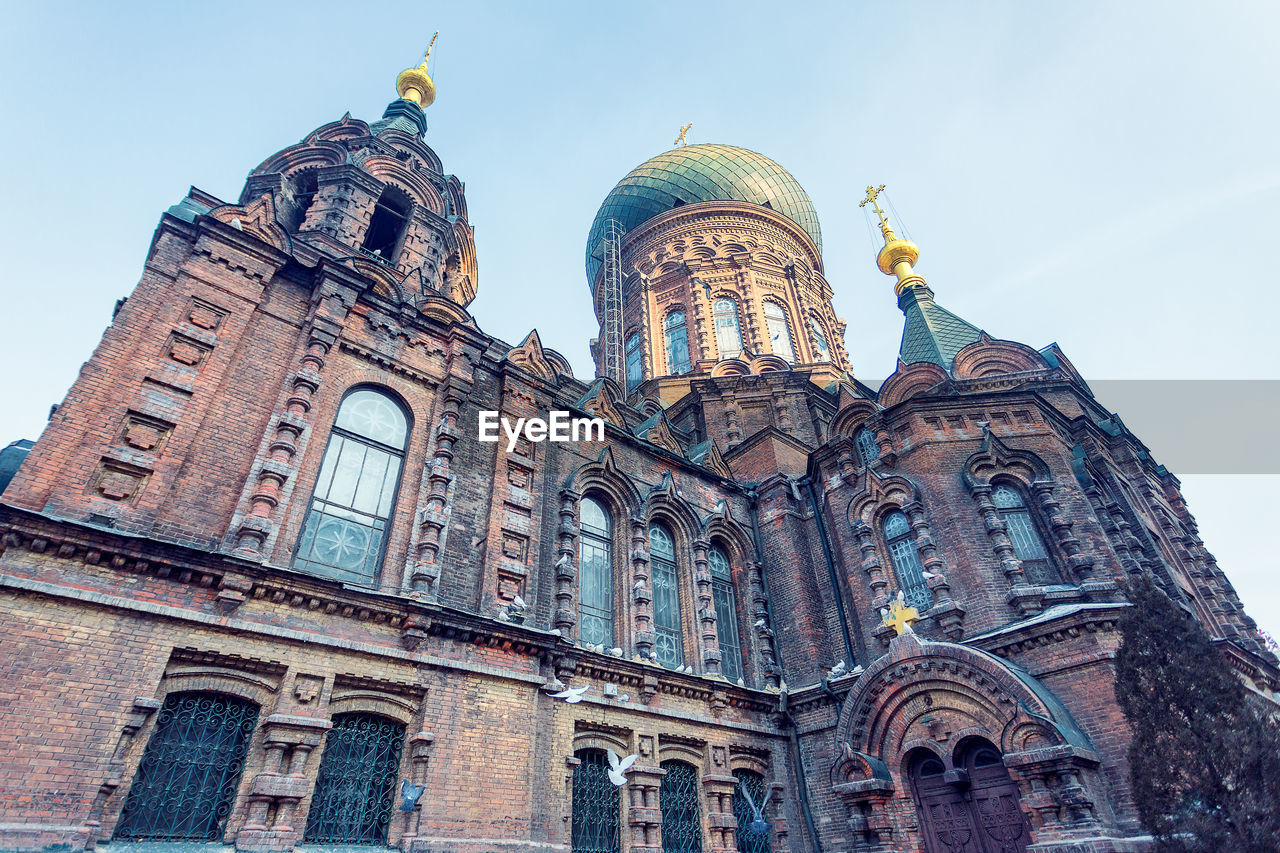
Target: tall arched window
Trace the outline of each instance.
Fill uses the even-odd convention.
[[[293,563],[296,568],[344,581],[372,585],[381,556],[387,522],[391,517],[408,435],[408,423],[404,411],[388,395],[365,387],[349,393],[341,404],[330,435]]]
[[[1007,528],[1007,534],[1030,582],[1037,585],[1047,585],[1061,583],[1049,554],[1019,491],[1007,485],[999,484],[993,489],[992,500]]]
[[[882,526],[886,545],[889,551],[899,583],[907,604],[923,612],[932,606],[932,594],[923,575],[923,568],[915,542],[914,534],[906,517],[901,511],[895,511],[885,518]]]
[[[829,343],[821,322],[817,316],[810,315],[810,321],[811,327],[817,349],[816,356],[817,361],[824,362],[831,362],[831,356]]]
[[[305,221],[306,215],[318,191],[317,173],[315,169],[307,169],[290,176],[286,184],[288,203],[284,213],[285,219],[284,225],[289,232],[297,231]]]
[[[765,301],[763,311],[771,346],[772,352],[790,363],[794,363],[795,357],[785,311],[782,306],[775,302]]]
[[[620,853],[620,789],[610,782],[608,776],[609,766],[606,753],[603,749],[590,748],[576,751],[574,756],[580,761],[574,768],[572,778],[572,833],[571,840],[573,853]]]
[[[580,507],[581,520],[579,586],[579,636],[584,643],[613,645],[613,597],[611,519],[606,509],[595,499],[588,497],[582,499]]]
[[[736,358],[742,353],[742,340],[740,331],[737,302],[728,298],[720,298],[714,304],[713,312],[719,358],[723,359]]]
[[[625,360],[628,391],[632,391],[643,381],[642,366],[641,335],[637,331],[627,339],[625,347]]]
[[[880,448],[874,436],[869,429],[862,427],[856,432],[855,441],[859,455],[864,466],[868,466],[880,456]]]
[[[685,314],[681,311],[673,311],[665,317],[665,332],[667,359],[669,372],[674,375],[684,374],[690,370],[690,357]]]
[[[405,729],[403,725],[375,715],[364,713],[336,715],[327,736],[304,835],[305,842],[323,844],[385,844],[393,809]]]
[[[733,796],[733,809],[737,824],[737,848],[740,853],[770,853],[770,830],[758,831],[759,827],[753,829],[752,824],[756,822],[755,811],[741,789],[745,787],[756,807],[763,809],[766,791],[764,777],[750,770],[740,769],[732,772],[738,784],[735,788]],[[768,824],[769,818],[767,811],[762,811],[761,817]]]
[[[732,682],[743,677],[742,660],[730,563],[726,553],[720,546],[712,546],[708,552],[712,581],[713,601],[716,613],[718,638],[721,655],[721,670],[723,675]]]
[[[395,186],[386,186],[375,205],[361,249],[363,253],[390,262],[394,261],[406,228],[412,206],[412,202],[408,195]]]
[[[684,665],[684,655],[679,586],[674,542],[669,532],[663,525],[656,523],[650,526],[650,544],[655,636],[655,652],[659,663],[669,668],[676,668]]]
[[[700,813],[699,773],[693,765],[677,760],[662,761],[660,768],[666,772],[660,783],[659,800],[662,817],[662,840],[664,853],[702,853],[702,832]]]
[[[139,765],[115,831],[115,838],[137,840],[221,841],[240,779],[258,713],[257,705],[237,698],[211,693],[177,693],[167,696]]]

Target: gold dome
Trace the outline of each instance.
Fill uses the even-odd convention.
[[[436,94],[435,85],[428,72],[428,63],[430,52],[438,34],[437,32],[433,37],[424,57],[419,66],[402,71],[398,76],[396,82],[396,89],[402,99],[412,102],[424,109],[434,102]]]

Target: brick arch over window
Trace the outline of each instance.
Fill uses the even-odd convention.
[[[1066,778],[1076,799],[1072,809],[1030,810],[1023,804],[1033,828],[1066,831],[1093,821],[1094,800],[1104,799],[1103,781],[1093,773],[1100,760],[1087,736],[1078,727],[1060,700],[1044,685],[1024,671],[976,649],[951,643],[929,641],[909,632],[894,640],[888,653],[869,666],[842,704],[835,732],[843,753],[830,770],[832,789],[854,814],[882,813],[897,791],[906,791],[908,756],[913,750],[928,748],[950,767],[950,750],[942,749],[937,738],[945,730],[948,744],[970,736],[980,736],[996,746],[1022,790],[1050,789]]]

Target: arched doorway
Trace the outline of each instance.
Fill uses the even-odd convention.
[[[928,853],[1024,853],[1030,841],[1030,831],[1020,806],[1017,786],[1010,777],[998,750],[985,739],[971,738],[961,743],[955,752],[954,769],[948,772],[942,760],[929,751],[921,749],[909,756],[908,769],[912,791],[920,814],[923,840]]]

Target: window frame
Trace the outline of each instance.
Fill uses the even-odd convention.
[[[644,381],[643,356],[643,342],[641,333],[634,329],[624,342],[624,363],[627,388],[627,393],[631,393]],[[633,378],[632,371],[632,354],[636,357],[634,363],[636,370]]]
[[[617,578],[616,516],[620,513],[615,512],[611,502],[601,494],[593,491],[583,496],[579,501],[578,581],[577,598],[578,620],[578,637],[582,639],[583,610],[584,606],[582,588],[586,573],[583,561],[583,548],[589,538],[598,546],[604,546],[609,574],[607,589],[609,605],[607,636],[603,643],[608,647],[614,647],[617,634],[618,611]],[[604,533],[588,532],[584,520],[583,503],[590,501],[600,508],[608,526]],[[586,613],[604,621],[603,617],[592,613]],[[596,610],[594,605],[584,605]]]
[[[375,588],[379,585],[404,479],[405,465],[412,437],[414,424],[411,410],[400,396],[389,387],[373,384],[359,384],[350,387],[344,392],[335,409],[326,441],[313,475],[312,486],[290,558],[290,568],[318,577]],[[316,571],[311,565],[330,568],[336,572],[355,573],[340,568],[300,557],[312,516],[316,511],[316,491],[329,453],[333,446],[335,434],[346,441],[353,441],[385,453],[398,460],[398,468],[391,492],[392,498],[385,515],[377,555],[372,561],[372,572],[364,582],[341,577],[331,572]],[[399,410],[404,419],[404,439],[402,448],[397,448],[338,425],[343,407],[353,395],[362,391],[371,391],[383,397]],[[323,503],[338,506],[345,510],[376,518],[375,514],[365,512],[322,498]],[[306,565],[299,565],[301,559]],[[334,466],[339,462],[335,457]]]
[[[906,605],[915,607],[922,615],[935,604],[933,593],[923,575],[926,570],[920,555],[914,527],[902,507],[894,506],[883,513],[879,524],[880,532],[899,590],[903,592]],[[901,517],[905,525],[905,530],[891,534],[888,526],[897,517]],[[903,575],[913,571],[919,575],[918,583],[908,583]],[[904,566],[900,556],[909,556],[912,565]]]
[[[585,746],[574,750],[574,756],[579,762],[573,769],[570,785],[572,799],[570,819],[570,853],[621,853],[622,800],[621,788],[614,786],[607,778],[607,750],[597,746]],[[580,773],[585,775],[587,766],[598,767],[602,772],[603,779],[593,780],[594,785],[607,795],[612,794],[614,801],[614,808],[611,847],[577,847],[579,828],[579,796]],[[598,838],[605,833],[597,831],[591,834]],[[588,781],[582,778],[582,787],[587,788]],[[599,758],[604,758],[604,764],[597,764]],[[597,812],[603,813],[606,809],[598,809]]]
[[[831,338],[824,324],[817,314],[810,313],[809,318],[811,329],[815,338],[815,362],[822,363],[833,363],[834,359],[830,342]]]
[[[708,549],[708,561],[712,590],[712,605],[717,615],[717,638],[721,655],[720,671],[723,676],[733,682],[745,678],[746,672],[740,629],[740,618],[738,614],[737,589],[733,577],[734,562],[731,550],[718,540],[713,540]],[[726,661],[730,659],[726,652],[725,635],[727,631],[732,640],[731,647],[734,654],[733,658],[735,671],[732,675],[726,671]],[[724,592],[731,618],[726,626],[717,592]],[[724,576],[717,575],[715,553],[724,558]]]
[[[663,337],[665,358],[669,375],[683,375],[692,372],[692,353],[688,336],[688,317],[686,311],[680,306],[666,313],[663,319]],[[684,359],[682,369],[674,361],[673,342],[682,342]],[[680,320],[678,324],[673,323],[673,318],[678,316]]]
[[[996,513],[1005,526],[1005,535],[1030,584],[1036,586],[1055,586],[1064,584],[1064,576],[1050,539],[1046,536],[1043,524],[1038,511],[1034,510],[1029,500],[1028,492],[1021,484],[1006,477],[1002,477],[991,482],[991,500]],[[1025,529],[1033,535],[1044,557],[1025,557],[1019,552],[1018,541],[1012,533],[1013,526],[1009,519],[1018,515],[1025,516]],[[1012,494],[1020,501],[1018,506],[1001,507],[995,496],[1004,489]]]
[[[715,333],[718,357],[722,360],[740,358],[744,350],[740,311],[738,300],[726,295],[721,295],[712,302],[712,313],[713,329]],[[721,338],[721,325],[720,321],[722,317],[731,317],[733,333],[737,340],[737,347],[735,352],[732,348],[726,349]],[[729,306],[727,311],[721,312],[720,307],[725,304]],[[728,329],[730,325],[726,324],[722,328]]]
[[[658,658],[658,663],[671,671],[688,665],[688,649],[684,601],[686,596],[682,594],[683,574],[681,570],[679,541],[674,531],[674,526],[662,519],[651,519],[648,525],[650,573],[653,600],[653,626],[655,637],[654,653],[658,656],[658,640],[663,631],[677,640],[678,660],[671,665]],[[658,565],[669,567],[672,593],[675,597],[675,626],[658,626],[658,602],[659,594]],[[658,557],[654,545],[654,533],[655,529],[661,529],[671,543],[671,558]]]
[[[795,347],[795,337],[792,332],[789,316],[785,306],[776,300],[772,299],[765,299],[761,309],[765,322],[765,329],[769,340],[770,352],[780,357],[789,364],[794,365],[797,359]],[[773,321],[781,321],[787,347],[787,353],[780,352],[774,344]],[[770,307],[774,308],[782,315],[779,317],[770,317],[769,312]]]

